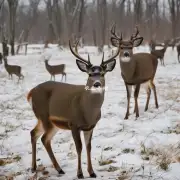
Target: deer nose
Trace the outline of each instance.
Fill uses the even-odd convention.
[[[95,82],[93,86],[97,88],[100,87],[101,87],[101,83],[99,82]]]
[[[124,56],[127,57],[131,56],[130,55],[129,52],[125,51],[127,52],[124,52]]]

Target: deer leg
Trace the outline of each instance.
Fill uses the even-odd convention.
[[[55,82],[55,75],[53,75],[54,79]]]
[[[87,169],[89,173],[90,177],[95,178],[97,177],[95,173],[94,172],[92,165],[91,158],[91,141],[92,137],[93,129],[89,131],[84,131],[84,137],[86,146],[87,154],[87,161],[88,167]]]
[[[148,109],[149,103],[151,92],[151,88],[148,86],[146,90],[147,92],[147,99],[145,109],[144,111],[147,111]]]
[[[132,85],[128,85],[125,83],[127,94],[127,109],[126,114],[124,119],[128,119],[130,106],[130,99],[132,91]]]
[[[178,52],[178,60],[180,64],[180,57],[179,59],[180,54]]]
[[[140,88],[140,84],[137,84],[135,88],[134,95],[135,102],[135,106],[136,118],[139,117],[139,113],[138,102],[138,97]]]
[[[61,81],[62,83],[63,77],[64,75],[62,74]]]
[[[162,58],[163,66],[165,66],[164,61],[164,57]]]
[[[65,81],[66,83],[66,73],[64,71]]]
[[[37,165],[36,164],[36,143],[39,137],[43,134],[44,130],[43,129],[42,124],[39,119],[38,122],[34,129],[30,132],[31,136],[32,152],[32,172],[35,172],[36,170]]]
[[[20,76],[23,80],[24,79],[24,75],[21,74]]]
[[[80,134],[80,132],[77,128],[72,126],[71,130],[72,134],[75,144],[78,157],[78,164],[77,175],[78,179],[82,179],[84,178],[81,165],[81,160],[82,144]]]
[[[151,79],[150,84],[152,89],[153,89],[155,101],[156,108],[158,108],[159,107],[157,97],[156,87],[153,81]]]
[[[51,140],[56,133],[57,133],[58,129],[54,128],[55,127],[50,127],[43,135],[41,139],[42,142],[46,150],[47,151],[50,158],[55,168],[58,172],[60,174],[65,174],[64,172],[59,165],[55,157],[51,147]]]

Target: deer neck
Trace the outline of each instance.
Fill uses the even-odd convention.
[[[90,125],[95,125],[99,119],[99,115],[101,112],[101,108],[104,101],[104,90],[100,93],[94,93],[90,91],[92,90],[87,90],[85,89],[82,94],[80,99],[80,103],[81,109],[83,112],[84,119],[84,123]]]
[[[121,73],[123,76],[124,79],[125,77],[125,81],[131,81],[132,78],[133,80],[133,76],[135,71],[136,63],[133,57],[133,55],[128,62],[123,61],[120,56],[120,60],[119,58],[120,62]]]
[[[8,66],[7,60],[4,60],[4,65],[7,66]]]

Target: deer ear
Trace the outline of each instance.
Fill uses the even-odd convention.
[[[141,44],[143,41],[143,37],[137,37],[139,38],[135,38],[133,41],[133,46],[136,47],[140,45],[141,45]]]
[[[113,37],[112,36],[110,40],[112,45],[116,47],[119,47],[119,42],[120,44],[119,40]]]
[[[105,65],[104,70],[107,72],[111,72],[115,67],[116,63],[116,59],[113,59],[112,61]]]
[[[76,58],[76,63],[79,69],[83,72],[87,72],[88,70],[88,68],[86,64],[81,61],[77,59]]]

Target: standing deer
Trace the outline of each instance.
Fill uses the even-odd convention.
[[[180,62],[180,43],[178,43],[176,47],[177,51],[178,59],[179,64]]]
[[[3,57],[2,53],[0,53],[0,64],[2,64],[2,61]]]
[[[61,74],[62,76],[61,80],[62,82],[64,75],[65,77],[65,82],[66,80],[66,74],[65,69],[66,65],[65,64],[55,65],[51,65],[47,62],[50,60],[46,58],[45,60],[45,64],[46,70],[50,73],[51,77],[51,79],[50,79],[51,81],[53,76],[55,82],[55,75]]]
[[[136,27],[136,32],[135,34],[131,36],[130,40],[123,40],[121,32],[121,37],[117,36],[115,32],[115,25],[113,25],[111,30],[112,38],[111,36],[111,41],[112,45],[116,47],[120,47],[120,52],[119,57],[121,73],[123,79],[126,87],[127,95],[127,102],[128,100],[126,114],[124,119],[128,119],[129,116],[130,100],[133,85],[135,88],[134,96],[135,102],[135,106],[134,111],[136,114],[136,118],[139,117],[138,98],[140,87],[140,85],[146,83],[147,100],[146,102],[145,111],[149,110],[148,109],[149,102],[151,93],[151,89],[153,89],[155,100],[155,104],[157,109],[158,107],[158,103],[156,91],[156,87],[153,81],[156,71],[158,63],[158,62],[157,58],[153,55],[148,53],[139,53],[133,54],[133,47],[137,47],[138,46],[142,43],[143,39],[143,37],[136,37],[139,33],[137,26]]]
[[[164,44],[164,45],[163,49],[157,50],[156,50],[154,45],[154,50],[152,47],[151,54],[152,54],[158,58],[159,60],[160,58],[161,64],[161,65],[165,66],[164,61],[164,55],[168,46],[169,40],[166,40]]]
[[[24,79],[24,77],[21,72],[21,68],[22,70],[21,66],[15,65],[9,65],[7,61],[7,57],[4,57],[4,66],[9,75],[9,79],[10,77],[12,80],[12,76],[14,73],[17,77],[18,75],[19,80],[18,78],[18,84],[20,79]]]
[[[38,122],[34,129],[31,131],[32,155],[32,171],[36,171],[36,143],[38,138],[42,135],[41,141],[45,147],[52,162],[55,168],[60,174],[64,174],[64,172],[59,165],[55,157],[51,148],[51,140],[58,130],[58,128],[67,130],[71,130],[72,134],[75,144],[78,157],[78,161],[77,176],[79,179],[83,179],[83,174],[81,166],[81,160],[82,144],[80,134],[81,130],[84,132],[84,136],[87,152],[87,158],[88,170],[90,177],[96,177],[96,174],[94,172],[91,161],[91,140],[94,128],[101,117],[101,108],[104,101],[105,74],[113,70],[116,64],[115,58],[119,53],[119,47],[116,53],[112,57],[105,61],[104,60],[104,53],[103,56],[102,61],[100,66],[94,66],[90,61],[89,54],[88,57],[88,61],[79,55],[77,49],[78,41],[75,46],[75,51],[71,46],[70,40],[69,42],[69,46],[72,53],[76,58],[76,63],[78,67],[82,72],[86,72],[88,75],[86,86],[82,85],[69,84],[60,82],[48,81],[44,83],[38,85],[31,90],[30,91],[26,99],[32,104],[32,108],[36,117],[38,120]]]

